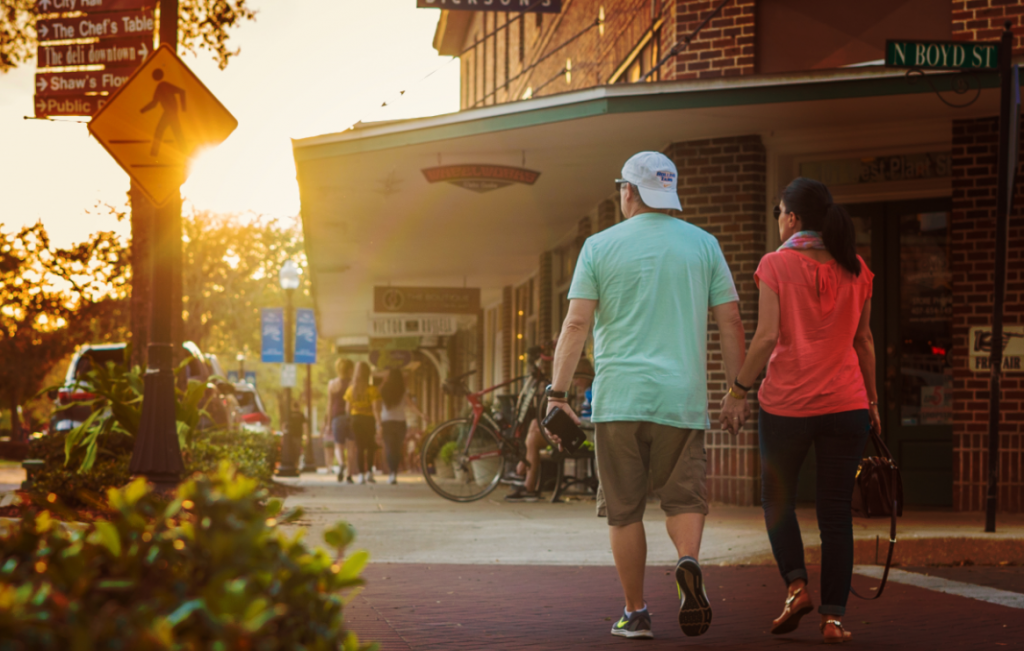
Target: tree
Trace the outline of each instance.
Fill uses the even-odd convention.
[[[19,405],[40,390],[47,374],[79,344],[90,340],[124,337],[125,309],[129,271],[125,249],[115,233],[106,232],[96,233],[84,242],[66,249],[53,248],[41,223],[14,232],[0,232],[0,361],[0,398],[11,411],[12,433],[20,432]]]
[[[231,50],[228,46],[229,30],[248,20],[255,20],[257,12],[249,7],[248,0],[179,0],[179,45],[195,55],[200,49],[212,52],[221,69],[226,68],[231,57],[239,55],[240,49]],[[4,0],[0,9],[0,72],[7,72],[32,59],[36,54],[37,37],[34,26],[36,0]]]

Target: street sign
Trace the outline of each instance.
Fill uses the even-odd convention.
[[[296,309],[296,326],[295,339],[294,362],[298,364],[315,364],[317,359],[317,331],[314,310],[310,309]]]
[[[261,313],[261,361],[265,363],[280,363],[284,361],[284,308],[262,308]]]
[[[37,73],[35,85],[36,96],[53,96],[76,95],[91,92],[104,92],[113,93],[134,73],[134,68],[114,68],[99,71],[56,73]]]
[[[245,381],[254,387],[256,386],[257,379],[257,375],[256,371],[245,371]]]
[[[130,10],[155,7],[158,0],[36,0],[36,14],[73,12],[79,11],[91,14],[104,12]]]
[[[107,39],[128,36],[152,35],[155,28],[154,12],[150,9],[141,11],[119,12],[81,16],[74,18],[56,18],[36,21],[36,29],[40,42],[92,38]]]
[[[110,98],[107,96],[78,94],[70,96],[44,97],[36,96],[34,101],[35,117],[68,116],[91,116],[101,109]]]
[[[280,386],[283,388],[295,388],[297,385],[297,364],[291,363],[287,363],[281,365]]]
[[[107,150],[157,207],[163,205],[187,178],[187,167],[190,157],[199,149],[217,145],[229,136],[237,126],[237,121],[170,48],[164,44],[140,67],[90,122],[89,131]]]
[[[96,65],[121,66],[137,66],[153,51],[153,39],[151,35],[104,40],[99,42],[84,44],[71,44],[40,46],[37,50],[38,68]]]
[[[227,381],[233,383],[239,382],[240,378],[239,377],[239,370],[228,370],[227,373]]]
[[[374,288],[374,313],[453,314],[469,314],[476,315],[480,309],[480,288],[446,288],[378,286]]]
[[[526,13],[560,13],[562,8],[562,0],[417,0],[417,8],[426,8],[475,11],[496,11]]]
[[[456,317],[449,315],[413,315],[376,315],[369,318],[368,335],[376,338],[397,337],[439,336],[452,336],[458,331],[458,321]]]
[[[999,62],[999,42],[902,41],[898,40],[887,40],[886,45],[885,65],[889,67],[907,67],[925,69],[978,69],[997,70]]]

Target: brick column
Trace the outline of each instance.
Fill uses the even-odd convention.
[[[973,326],[990,326],[994,291],[994,247],[997,180],[998,117],[954,121],[952,154],[953,196],[951,261],[953,274],[954,395],[953,400],[953,506],[960,511],[984,511],[987,490],[989,401],[990,375],[970,370],[969,329]],[[1020,513],[1024,506],[1024,376],[1017,374],[1004,374],[1002,381],[1000,447],[999,510]],[[1018,172],[1015,202],[1011,213],[1004,325],[1018,325],[1024,322],[1024,179]]]
[[[666,153],[676,163],[680,176],[680,197],[683,207],[682,218],[717,237],[733,274],[740,300],[740,309],[748,345],[756,328],[758,293],[752,276],[765,250],[766,159],[764,147],[759,136],[754,135],[673,144]],[[752,420],[735,436],[720,430],[714,420],[719,404],[727,389],[717,327],[709,312],[708,343],[708,384],[713,427],[706,434],[709,496],[713,501],[738,505],[760,504],[760,469],[756,425],[757,403],[753,401]]]

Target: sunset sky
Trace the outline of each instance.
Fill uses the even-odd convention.
[[[230,45],[243,51],[221,72],[208,52],[184,59],[240,122],[237,130],[222,146],[203,155],[195,164],[192,176],[182,189],[185,200],[198,209],[287,217],[297,215],[300,207],[290,139],[341,131],[358,121],[389,120],[458,111],[458,63],[439,57],[431,45],[439,10],[416,9],[414,0],[253,0],[259,18],[235,30]],[[128,226],[94,210],[97,204],[124,205],[130,180],[98,143],[89,137],[86,125],[22,119],[33,112],[34,61],[0,77],[0,194],[3,200],[0,221],[5,231],[41,220],[57,244],[66,245],[100,229],[128,233]],[[409,91],[399,100],[399,90]]]

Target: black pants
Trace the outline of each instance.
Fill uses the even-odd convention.
[[[402,457],[403,447],[407,429],[405,421],[390,421],[386,420],[382,422],[384,446],[386,453],[387,462],[390,472],[395,473],[399,472],[399,467]]]
[[[350,425],[356,441],[356,457],[357,473],[363,473],[369,471],[373,464],[373,457],[376,451],[376,422],[374,416],[358,415],[351,415],[350,420]]]
[[[804,418],[775,416],[761,408],[759,419],[759,438],[762,469],[762,499],[766,525],[774,557],[787,585],[798,579],[807,580],[802,539],[795,512],[797,482],[800,469],[812,443],[815,448],[817,472],[816,509],[821,541],[822,573],[820,614],[840,616],[844,614],[850,588],[854,554],[851,505],[855,476],[870,430],[868,410],[857,410]]]

